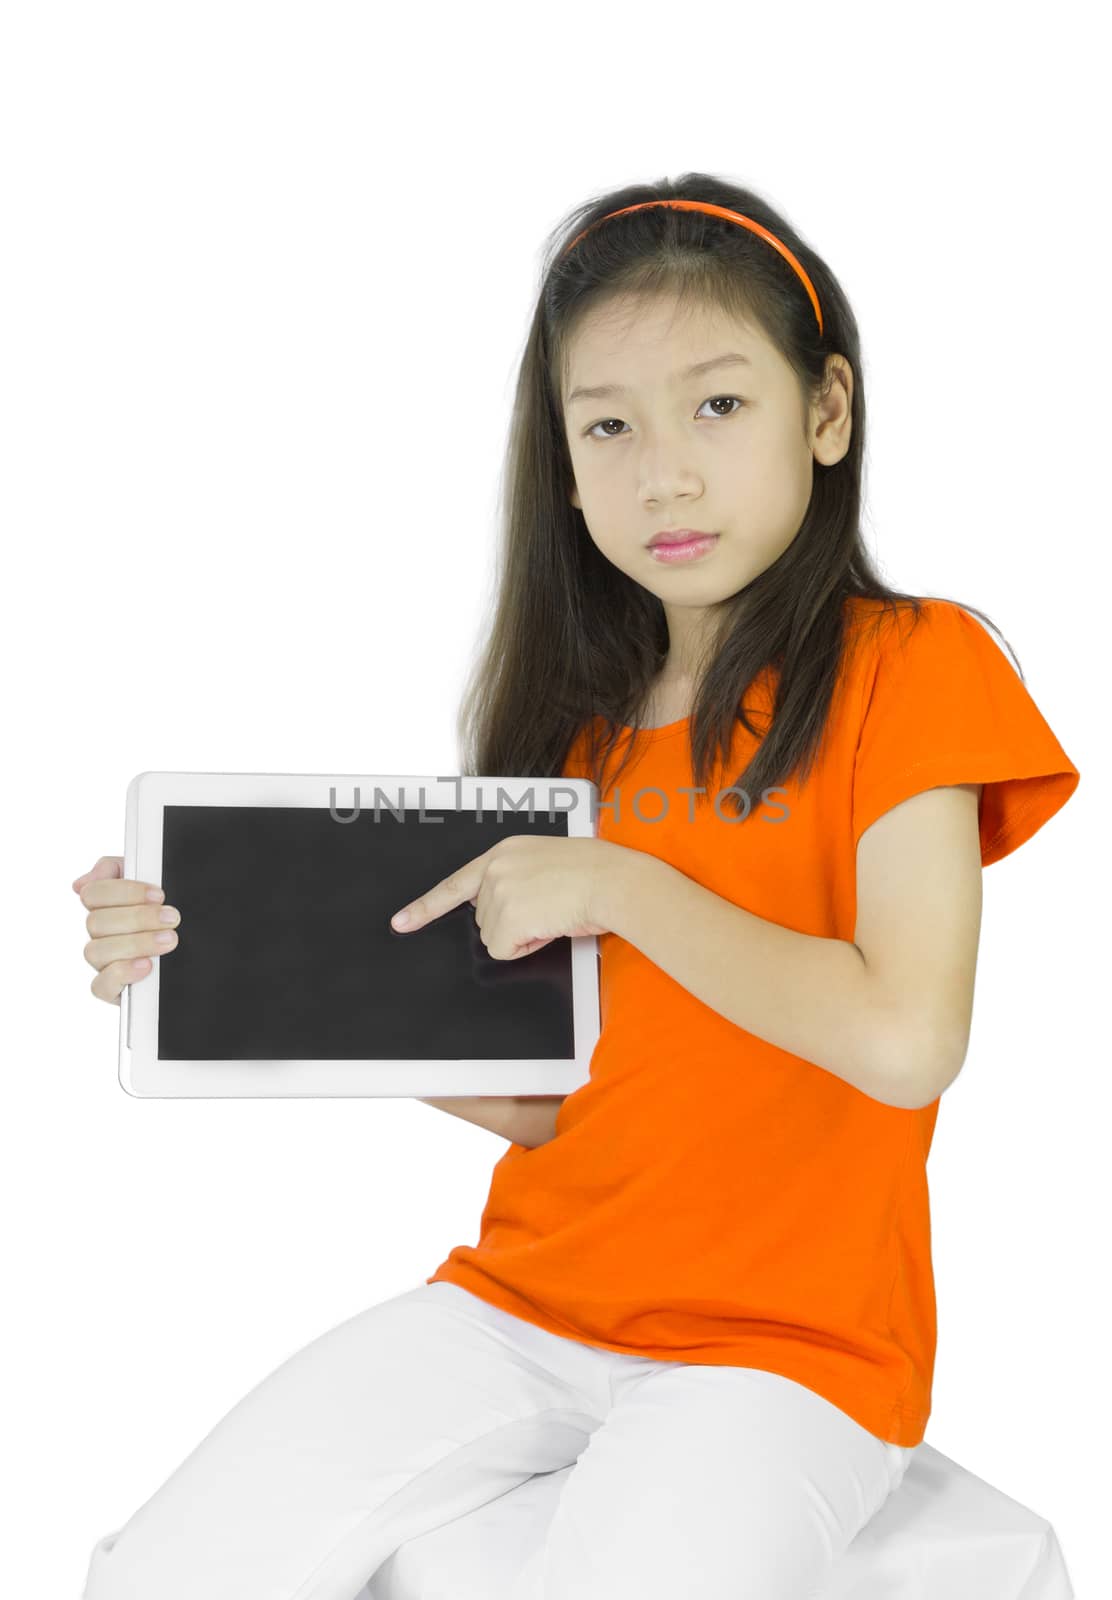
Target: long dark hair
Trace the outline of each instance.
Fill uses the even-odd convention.
[[[854,596],[880,601],[875,620],[907,608],[918,622],[922,601],[946,599],[889,589],[874,568],[860,530],[861,483],[866,446],[866,406],[857,323],[841,287],[819,254],[758,194],[702,172],[689,172],[673,181],[629,185],[581,204],[549,236],[541,285],[517,380],[502,487],[502,523],[493,618],[460,708],[461,773],[558,777],[579,729],[589,726],[588,765],[601,794],[604,765],[626,726],[634,730],[618,774],[632,758],[646,697],[668,654],[668,629],[662,602],[602,556],[568,496],[574,482],[561,401],[570,338],[588,311],[615,297],[664,294],[682,304],[712,307],[760,327],[797,375],[806,405],[822,393],[828,354],[841,353],[854,371],[851,441],[846,455],[831,467],[815,462],[812,497],[795,538],[774,563],[717,608],[717,626],[697,682],[688,730],[694,783],[706,790],[714,761],[728,759],[737,718],[762,741],[732,787],[758,799],[799,769],[805,781],[818,749],[848,645],[847,601]],[[618,208],[665,198],[700,199],[738,211],[774,233],[800,260],[815,286],[825,325],[820,335],[812,304],[797,274],[775,249],[748,229],[699,211],[652,207],[589,232],[568,255],[565,247],[590,224]],[[770,667],[778,675],[771,717],[764,729],[754,729],[743,701],[746,691]],[[963,608],[995,628],[981,611]],[[735,812],[746,803],[730,793]]]

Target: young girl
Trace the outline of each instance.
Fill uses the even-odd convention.
[[[971,1020],[983,867],[1013,852],[1068,800],[1080,776],[975,608],[887,589],[871,565],[859,525],[865,420],[858,327],[832,271],[763,199],[707,174],[620,190],[580,207],[553,241],[519,377],[509,449],[506,533],[497,614],[460,722],[472,731],[465,772],[592,777],[599,792],[595,839],[510,838],[416,897],[405,938],[467,899],[491,956],[518,960],[555,936],[600,935],[603,1026],[586,1084],[562,1099],[435,1101],[512,1139],[495,1167],[476,1245],[460,1245],[419,1285],[350,1319],[295,1354],[223,1417],[159,1490],[92,1552],[86,1600],[350,1600],[401,1545],[574,1461],[544,1543],[496,1600],[796,1600],[822,1592],[848,1546],[898,1487],[929,1417],[936,1334],[926,1164],[941,1095],[962,1068]],[[96,994],[110,1000],[148,969],[161,910],[111,859],[80,880]]]

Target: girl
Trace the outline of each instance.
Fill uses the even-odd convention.
[[[575,1461],[543,1545],[498,1600],[795,1600],[821,1592],[849,1544],[898,1488],[929,1417],[936,1334],[926,1164],[941,1095],[962,1067],[970,1026],[984,867],[1026,841],[1072,795],[1080,776],[975,608],[888,589],[869,562],[859,523],[866,418],[858,330],[840,285],[824,262],[760,196],[698,172],[609,194],[575,211],[552,243],[517,385],[508,460],[508,509],[497,612],[460,720],[471,733],[465,772],[590,776],[600,795],[595,839],[509,838],[414,899],[405,938],[467,899],[491,956],[517,960],[556,936],[600,935],[603,1025],[587,1084],[560,1100],[434,1102],[506,1134],[475,1245],[458,1245],[423,1283],[327,1332],[268,1376],[219,1422],[153,1497],[93,1549],[85,1600],[352,1600],[400,1545]],[[149,968],[160,911],[111,859],[75,883],[89,914],[93,993],[110,1000]]]

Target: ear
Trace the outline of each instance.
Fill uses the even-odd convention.
[[[825,385],[811,417],[811,446],[816,460],[822,465],[833,466],[848,452],[852,430],[852,400],[854,380],[852,369],[846,359],[838,353],[826,357]]]

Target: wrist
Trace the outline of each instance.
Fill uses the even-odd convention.
[[[621,937],[628,924],[629,914],[649,875],[662,865],[658,859],[649,853],[605,841],[608,850],[599,879],[592,920]]]

